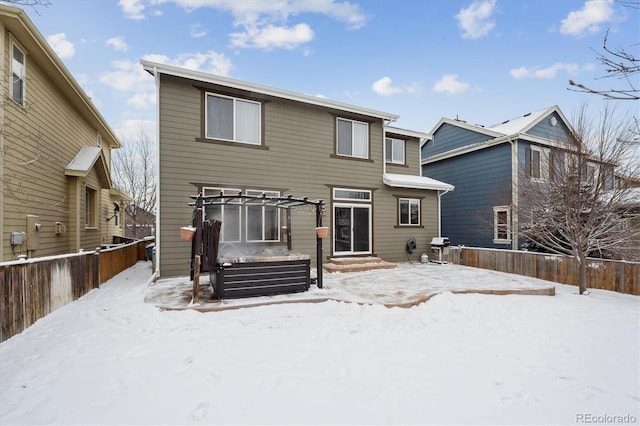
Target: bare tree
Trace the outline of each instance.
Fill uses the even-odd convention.
[[[125,226],[132,231],[127,235],[138,238],[148,235],[149,230],[155,228],[156,186],[155,148],[144,129],[143,123],[139,122],[136,130],[128,134],[123,134],[119,136],[123,144],[123,148],[114,151],[113,158],[113,178],[114,186],[132,197],[132,201],[125,207],[125,212],[128,216]]]
[[[546,153],[548,167],[541,179],[521,178],[522,192],[519,214],[524,224],[520,231],[523,237],[544,251],[572,256],[577,260],[579,267],[579,294],[586,292],[587,256],[629,258],[640,235],[640,227],[629,227],[627,216],[639,206],[640,199],[630,202],[631,185],[640,179],[638,163],[623,164],[633,146],[624,142],[634,136],[633,120],[618,117],[610,107],[605,108],[598,120],[593,120],[587,113],[587,107],[582,107],[573,121],[573,133],[565,143],[565,148],[553,148]],[[616,179],[617,175],[624,175],[626,179]]]
[[[602,51],[598,51],[593,48],[597,58],[604,67],[605,75],[599,79],[612,78],[623,81],[621,88],[601,89],[596,89],[574,81],[569,79],[570,89],[571,90],[599,95],[607,99],[622,100],[640,100],[640,90],[638,78],[636,77],[640,72],[640,58],[629,49],[633,48],[637,49],[640,45],[639,42],[627,48],[612,48],[609,44],[609,31],[607,30],[603,42]],[[640,9],[640,1],[636,0],[617,0],[617,3],[631,9]]]

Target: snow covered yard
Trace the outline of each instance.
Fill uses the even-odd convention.
[[[322,303],[289,303],[205,313],[189,310],[163,310],[144,300],[153,288],[144,288],[151,271],[148,263],[140,262],[91,293],[45,317],[24,332],[0,344],[0,424],[524,424],[575,424],[601,416],[625,416],[637,423],[640,416],[640,297],[595,290],[588,296],[577,296],[575,287],[556,285],[556,297],[443,293],[408,309],[330,300]],[[317,298],[322,295],[367,303],[365,289],[375,287],[375,294],[392,294],[435,277],[432,286],[449,281],[452,290],[497,283],[509,287],[539,287],[541,280],[449,265],[432,271],[415,269],[412,281],[408,264],[395,271],[325,275],[326,290],[312,290],[303,297]]]

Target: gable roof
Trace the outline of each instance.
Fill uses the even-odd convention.
[[[184,78],[247,91],[260,94],[294,101],[363,115],[382,119],[390,121],[396,121],[399,117],[398,115],[343,103],[316,96],[309,95],[252,83],[212,74],[169,65],[143,60],[140,63],[146,71],[155,76],[161,74]]]
[[[29,58],[39,64],[49,77],[76,108],[82,116],[100,132],[104,143],[108,143],[112,148],[119,148],[121,144],[115,134],[95,106],[91,100],[71,74],[49,44],[22,9],[6,5],[0,3],[0,20],[9,32],[13,34],[20,43],[27,51]]]
[[[557,104],[549,107],[545,108],[513,118],[492,126],[486,127],[478,125],[472,125],[458,119],[450,119],[443,116],[430,133],[433,135],[443,124],[448,124],[478,133],[484,134],[493,138],[498,138],[506,136],[516,136],[520,137],[544,119],[553,113],[557,113],[568,129],[572,128]]]
[[[97,171],[101,184],[105,188],[111,189],[111,184],[109,175],[107,171],[106,162],[101,148],[84,146],[78,152],[65,168],[65,175],[69,176],[86,177],[96,164],[98,165]]]
[[[549,107],[525,114],[522,116],[507,120],[501,123],[488,127],[493,131],[500,133],[503,135],[511,135],[523,133],[527,133],[532,128],[554,112],[558,114],[563,121],[567,128],[571,128],[566,118],[557,105],[554,105]]]

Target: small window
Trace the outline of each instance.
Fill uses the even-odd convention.
[[[207,138],[259,145],[261,144],[261,104],[258,102],[208,93],[206,95],[206,114],[205,132]]]
[[[399,201],[399,225],[404,226],[420,226],[420,199],[410,199],[400,198]]]
[[[368,123],[360,122],[341,118],[337,118],[337,145],[336,152],[338,155],[369,159],[369,142],[368,138],[369,134]]]
[[[360,190],[340,188],[335,188],[333,191],[333,200],[358,201],[371,201],[371,191],[367,190]]]
[[[386,161],[390,163],[399,164],[405,164],[405,141],[403,140],[391,138],[386,138],[385,143],[386,157]]]
[[[251,242],[268,241],[279,241],[280,217],[278,208],[274,206],[256,204],[252,205],[249,203],[246,208],[246,240]],[[279,197],[280,192],[265,192],[253,190],[247,190],[245,195],[260,196],[264,194],[269,197]]]
[[[549,154],[548,149],[536,146],[530,146],[526,151],[526,168],[527,176],[533,180],[542,182],[547,181],[549,164]]]
[[[597,167],[595,163],[588,162],[583,166],[582,175],[582,182],[592,184],[596,183],[595,182],[597,171]]]
[[[498,244],[503,243],[507,244],[511,242],[511,223],[510,210],[509,206],[497,206],[493,207],[494,217],[494,235],[493,242]]]
[[[25,104],[26,69],[26,58],[24,53],[16,43],[12,43],[11,82],[11,95],[14,101],[15,101],[21,105]]]
[[[225,202],[215,205],[206,206],[204,210],[204,219],[215,219],[222,222],[220,237],[220,242],[237,242],[241,241],[241,214],[240,199],[226,199]],[[204,195],[220,195],[221,191],[225,195],[237,195],[240,191],[239,189],[219,188],[203,188]]]
[[[97,226],[96,220],[97,202],[97,191],[94,189],[87,186],[85,193],[85,227],[89,228],[93,228]]]

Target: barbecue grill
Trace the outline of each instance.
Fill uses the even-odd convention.
[[[430,244],[431,246],[432,252],[438,254],[438,259],[433,262],[442,264],[447,262],[442,259],[443,254],[449,254],[449,249],[450,243],[448,237],[433,237]]]

